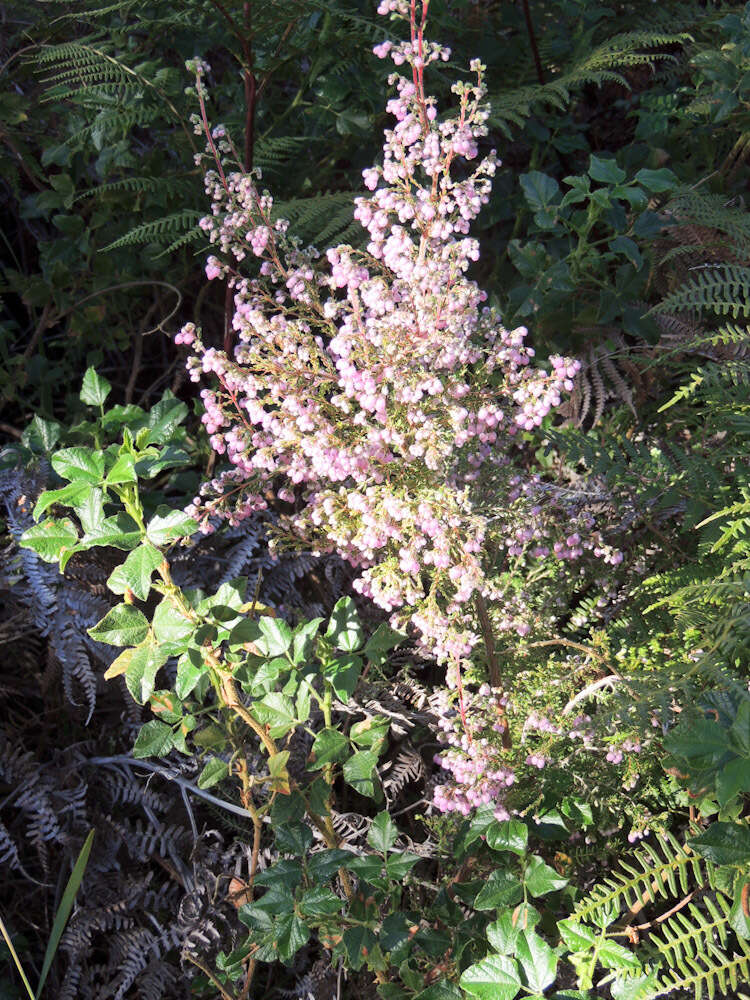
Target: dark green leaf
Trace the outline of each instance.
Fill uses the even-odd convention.
[[[345,779],[356,791],[365,796],[375,798],[374,780],[377,762],[377,753],[368,750],[359,751],[343,764],[343,774]]]
[[[54,504],[59,504],[65,506],[75,507],[92,488],[90,484],[83,482],[73,482],[68,484],[60,489],[43,492],[39,497],[34,508],[33,516],[37,521],[47,509]]]
[[[548,206],[557,196],[559,192],[559,186],[556,180],[550,176],[538,171],[532,171],[520,176],[520,183],[527,202],[533,211],[538,211]]]
[[[313,743],[310,762],[307,770],[319,769],[326,764],[343,760],[347,757],[349,749],[349,742],[345,736],[337,730],[332,728],[326,728],[317,734]]]
[[[609,184],[619,184],[625,179],[626,175],[625,171],[620,168],[614,159],[603,159],[591,153],[588,175],[594,180],[600,183]]]
[[[486,840],[489,847],[498,851],[507,851],[522,856],[526,851],[528,840],[528,829],[523,822],[516,820],[509,820],[499,821],[495,820],[486,830]]]
[[[203,768],[197,780],[198,787],[202,789],[206,789],[216,785],[226,778],[229,773],[229,768],[227,763],[219,758],[214,757],[209,760]]]
[[[750,860],[750,829],[746,823],[736,823],[718,822],[713,824],[699,836],[688,841],[689,846],[701,856],[718,865],[746,865]]]
[[[534,896],[541,896],[562,888],[568,883],[568,879],[562,877],[539,857],[535,855],[529,860],[524,879],[525,888]]]
[[[354,926],[346,930],[343,935],[343,942],[350,967],[355,971],[359,970],[365,962],[366,957],[376,943],[375,935],[369,928],[361,926]]]
[[[477,896],[474,905],[477,910],[489,910],[517,904],[523,897],[522,883],[518,873],[504,870],[499,870],[492,872]]]
[[[520,962],[524,984],[531,991],[540,994],[555,981],[557,969],[557,958],[549,945],[536,932],[527,930],[520,935],[517,947],[517,957]]]
[[[133,749],[133,757],[140,758],[155,756],[159,757],[166,755],[173,746],[173,735],[171,727],[157,720],[152,720],[142,727],[136,739]]]
[[[386,854],[394,845],[398,837],[398,829],[387,811],[383,811],[376,816],[372,821],[367,836],[367,842],[372,848],[382,854]]]
[[[311,917],[329,916],[341,911],[344,901],[328,888],[317,886],[305,892],[300,901],[300,910],[303,915]]]

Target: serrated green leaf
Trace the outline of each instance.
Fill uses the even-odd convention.
[[[568,884],[568,879],[562,877],[535,854],[529,861],[525,872],[524,883],[527,890],[533,896],[541,896],[562,888]]]
[[[315,917],[329,916],[341,911],[344,901],[329,889],[318,885],[304,893],[299,903],[300,911],[304,916]]]
[[[527,904],[520,904],[519,906],[506,910],[498,916],[498,919],[487,927],[487,938],[494,950],[502,954],[514,954],[518,938],[525,931],[530,931],[540,921],[540,915],[537,910]]]
[[[383,811],[376,816],[372,821],[367,835],[367,842],[372,848],[382,854],[386,854],[393,846],[396,842],[398,837],[398,829],[387,811]]]
[[[486,832],[486,840],[489,847],[494,850],[511,852],[520,856],[525,854],[528,841],[528,829],[523,822],[516,820],[509,820],[499,821],[495,820],[488,828]]]
[[[719,865],[744,865],[750,862],[750,829],[746,823],[736,823],[719,822],[711,824],[700,836],[688,840],[688,845],[697,853],[712,862]]]
[[[253,715],[264,725],[269,726],[270,735],[274,738],[284,736],[296,726],[296,719],[294,707],[290,698],[280,692],[272,692],[253,705]]]
[[[520,176],[520,183],[527,203],[534,212],[547,208],[559,194],[559,186],[555,178],[538,171],[531,171]]]
[[[497,870],[492,872],[477,896],[474,903],[475,908],[479,910],[489,910],[507,906],[513,906],[519,902],[523,896],[522,884],[518,873],[505,870]]]
[[[131,605],[121,603],[113,608],[93,627],[88,630],[89,635],[97,641],[117,646],[138,646],[145,640],[149,630],[148,621],[140,611]]]
[[[335,604],[325,636],[339,649],[348,652],[352,652],[361,648],[365,640],[365,636],[353,600],[348,597],[343,597]]]
[[[150,643],[146,643],[133,649],[125,674],[126,685],[131,695],[138,704],[146,704],[154,689],[155,678],[159,669],[167,660],[166,654],[161,651],[158,646],[154,646]]]
[[[199,529],[197,522],[180,510],[166,510],[166,512],[156,514],[148,523],[146,530],[148,540],[156,546],[161,546],[177,539],[190,536]]]
[[[619,184],[625,180],[626,174],[624,170],[618,166],[614,159],[603,159],[591,153],[590,160],[590,164],[587,172],[592,179],[600,183],[609,184]]]
[[[133,757],[140,758],[155,756],[159,757],[166,755],[173,746],[173,735],[171,727],[157,720],[152,720],[142,727],[135,742],[133,749]]]
[[[374,779],[376,773],[377,753],[367,750],[357,752],[344,763],[342,769],[345,780],[357,791],[362,795],[373,798],[375,794]]]
[[[227,763],[219,758],[214,757],[209,760],[203,768],[197,780],[198,787],[202,789],[206,789],[216,785],[226,778],[229,773],[229,768]]]
[[[336,848],[317,852],[307,857],[306,863],[310,878],[314,881],[324,881],[329,878],[355,856],[352,852]]]
[[[112,467],[107,474],[105,481],[107,485],[117,485],[137,482],[137,475],[135,469],[135,464],[132,455],[124,454],[118,457]]]
[[[460,985],[467,994],[480,1000],[513,1000],[521,988],[521,984],[517,963],[507,956],[492,955],[471,966],[461,976]]]
[[[107,585],[114,594],[124,594],[128,589],[140,600],[145,601],[150,591],[152,573],[160,566],[163,558],[160,552],[147,541],[131,551],[124,562],[114,570],[107,581]]]
[[[20,543],[22,547],[30,548],[38,554],[40,558],[47,562],[55,562],[59,560],[63,553],[73,548],[78,543],[78,533],[75,524],[69,519],[54,519],[50,518],[30,528],[21,535]]]
[[[83,482],[73,482],[68,484],[60,489],[43,492],[39,497],[34,508],[33,516],[37,521],[49,507],[55,504],[59,504],[63,506],[75,507],[92,488],[90,484]]]
[[[262,637],[257,643],[259,649],[262,654],[272,657],[281,656],[291,647],[293,639],[292,631],[288,624],[281,619],[264,616],[257,621]]]
[[[175,606],[169,597],[164,597],[155,610],[152,623],[155,636],[158,642],[167,644],[173,655],[178,649],[182,652],[182,648],[193,634],[195,630],[195,623],[185,616],[181,610]]]
[[[74,447],[57,451],[51,458],[51,464],[54,470],[63,478],[73,482],[84,482],[94,485],[98,485],[104,477],[104,455],[89,448],[79,447]]]
[[[355,971],[359,970],[365,962],[366,957],[376,943],[375,935],[369,928],[361,926],[347,928],[343,935],[343,943],[350,967]]]
[[[557,969],[557,959],[549,944],[533,931],[527,931],[522,933],[518,941],[516,954],[520,963],[524,985],[531,991],[540,994],[555,981]]]
[[[87,487],[86,491],[82,496],[79,501],[72,505],[85,533],[84,542],[87,537],[101,533],[104,522],[104,499],[102,491],[97,488]]]
[[[344,760],[349,752],[349,740],[339,731],[332,728],[325,728],[317,734],[313,743],[310,761],[307,766],[308,771],[318,769],[327,764]]]
[[[81,401],[87,404],[97,406],[102,406],[110,392],[112,387],[105,377],[99,375],[93,367],[89,367],[85,372],[80,393],[80,397]]]

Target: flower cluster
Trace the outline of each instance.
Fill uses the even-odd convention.
[[[516,484],[512,455],[520,451],[521,435],[539,426],[572,387],[579,362],[553,356],[549,372],[532,366],[526,328],[506,330],[467,271],[480,252],[468,228],[488,199],[497,161],[494,150],[478,160],[488,116],[480,62],[471,63],[476,82],[454,84],[459,111],[441,119],[434,98],[424,95],[424,68],[449,52],[424,40],[425,2],[418,22],[413,4],[384,0],[380,11],[409,19],[411,39],[401,44],[382,43],[375,54],[411,69],[410,77],[391,75],[396,94],[387,106],[397,123],[386,131],[382,164],[363,171],[371,196],[356,200],[355,216],[368,233],[365,251],[342,244],[323,255],[287,236],[288,222],[275,216],[271,194],[258,188],[260,173],[226,172],[216,147],[228,148],[223,129],[203,128],[216,166],[205,175],[213,212],[200,223],[217,253],[208,258],[207,277],[227,279],[234,294],[233,328],[238,341],[232,357],[203,344],[200,331],[188,323],[176,339],[194,351],[187,365],[194,381],[211,373],[219,387],[203,390],[204,420],[213,448],[227,459],[230,468],[205,485],[189,510],[209,532],[216,513],[237,522],[275,500],[292,507],[281,519],[281,530],[315,552],[336,551],[360,570],[356,588],[392,614],[395,626],[413,625],[434,655],[455,661],[469,654],[477,639],[470,602],[477,594],[493,595],[483,558],[490,527],[476,500],[476,483],[489,468],[495,493],[515,504],[515,533],[504,539],[510,556],[527,551],[568,561],[583,553],[582,533],[568,526],[562,538],[551,538],[549,525]],[[259,276],[244,276],[237,267],[247,256],[259,261]],[[508,618],[520,632],[529,627],[514,613]]]

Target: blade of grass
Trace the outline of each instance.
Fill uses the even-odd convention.
[[[0,917],[0,930],[6,943],[31,1000],[35,1000],[34,994],[22,966],[1,916]]]
[[[66,924],[73,906],[76,894],[84,875],[92,845],[95,831],[91,830],[85,841],[64,891],[60,905],[56,914],[45,954],[35,1000],[40,997]]]

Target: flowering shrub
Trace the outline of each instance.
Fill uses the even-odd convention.
[[[231,467],[205,486],[189,511],[210,532],[215,513],[235,522],[268,505],[269,493],[292,509],[282,518],[282,530],[317,551],[336,551],[360,570],[355,587],[393,615],[392,625],[414,625],[432,654],[456,662],[469,655],[478,638],[470,602],[476,595],[498,599],[489,579],[488,550],[572,560],[582,554],[582,534],[568,525],[561,535],[541,506],[530,501],[519,470],[522,432],[535,430],[571,387],[579,363],[554,355],[550,371],[532,368],[526,328],[506,330],[483,292],[466,274],[480,252],[469,226],[488,199],[497,159],[494,149],[479,159],[479,144],[488,131],[481,62],[471,63],[477,80],[452,86],[460,104],[455,115],[439,117],[436,99],[425,94],[424,68],[450,51],[423,38],[427,6],[388,1],[378,11],[410,21],[409,41],[377,45],[374,53],[412,71],[388,78],[397,91],[386,107],[397,123],[385,133],[382,164],[363,171],[370,197],[357,199],[355,215],[370,237],[365,251],[343,245],[328,251],[325,259],[289,236],[287,221],[274,217],[272,195],[258,189],[259,172],[226,171],[221,156],[233,151],[222,127],[209,131],[203,95],[204,66],[194,62],[208,147],[215,163],[205,176],[213,211],[200,224],[222,256],[209,256],[206,275],[226,278],[234,293],[233,327],[239,340],[232,356],[204,345],[194,324],[186,324],[175,339],[194,350],[188,366],[194,381],[211,372],[220,387],[203,390],[204,420],[214,449],[228,458]],[[482,511],[480,482],[490,480],[494,494],[507,497],[506,511],[491,523]],[[237,267],[249,257],[260,260],[260,275],[247,278]],[[530,627],[512,608],[504,624],[524,634]],[[618,558],[597,539],[600,554]]]

